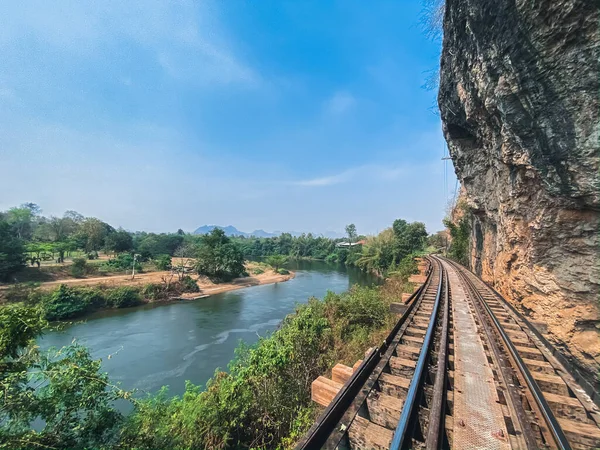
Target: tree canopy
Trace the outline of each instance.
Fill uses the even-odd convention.
[[[227,236],[223,230],[216,228],[209,233],[200,237],[199,247],[196,260],[196,270],[200,275],[204,275],[215,281],[228,281],[234,278],[242,276],[245,272],[244,261],[244,255],[240,247]]]

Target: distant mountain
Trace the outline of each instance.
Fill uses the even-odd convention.
[[[281,231],[268,232],[261,229],[250,232],[250,233],[241,231],[231,225],[227,226],[211,225],[205,225],[196,229],[192,234],[206,234],[211,232],[215,228],[219,228],[223,230],[227,236],[232,236],[257,237],[261,238],[276,237],[284,233]],[[333,239],[343,237],[343,235],[339,233],[331,231],[324,232],[323,236]],[[287,233],[297,237],[304,233],[292,231]]]
[[[279,236],[281,233],[274,232],[274,233],[267,232],[261,229],[259,230],[255,230],[252,232],[247,234],[248,236],[261,237],[259,238],[274,237]]]
[[[206,234],[211,232],[214,228],[219,228],[223,230],[227,236],[247,236],[247,234],[238,230],[233,226],[229,225],[229,226],[205,225],[196,229],[192,234]]]

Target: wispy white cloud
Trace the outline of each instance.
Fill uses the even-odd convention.
[[[361,179],[368,181],[394,181],[414,171],[428,170],[432,163],[416,165],[408,164],[369,164],[347,169],[335,174],[301,180],[290,183],[295,186],[312,187],[327,187]]]
[[[338,91],[325,101],[324,106],[324,110],[326,114],[333,115],[340,115],[345,113],[352,109],[355,105],[357,101],[355,97],[351,93],[344,91]]]
[[[7,4],[0,19],[0,56],[6,52],[18,52],[21,47],[15,44],[24,42],[33,43],[45,52],[62,52],[63,64],[70,60],[110,57],[111,51],[115,46],[133,44],[155,55],[157,64],[169,75],[179,80],[224,84],[234,83],[255,84],[260,78],[256,71],[246,64],[243,57],[236,52],[234,44],[220,20],[217,6],[209,0],[197,1],[130,0],[126,2],[82,2],[74,0],[57,2],[15,2]]]
[[[356,169],[351,169],[338,174],[328,176],[313,178],[292,182],[292,185],[310,187],[318,187],[329,186],[338,184],[346,182],[351,180],[355,174]]]

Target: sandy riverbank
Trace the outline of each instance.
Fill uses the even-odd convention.
[[[177,280],[170,271],[159,271],[157,272],[139,273],[132,279],[131,275],[123,275],[83,278],[78,279],[72,278],[39,283],[39,289],[53,289],[63,284],[71,286],[103,286],[107,287],[126,286],[142,286],[151,283],[159,284],[170,279],[172,281]],[[196,298],[200,296],[207,296],[229,291],[257,285],[278,283],[288,281],[296,275],[292,272],[286,275],[282,275],[267,269],[264,273],[238,278],[226,283],[214,283],[205,277],[199,277],[197,283],[200,289],[199,293],[182,294],[181,298]],[[11,285],[0,286],[0,298],[1,296],[1,291],[8,289]],[[249,273],[252,273],[253,266],[251,262],[247,267]]]

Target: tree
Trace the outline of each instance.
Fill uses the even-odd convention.
[[[130,233],[122,229],[117,230],[116,232],[110,233],[106,236],[104,246],[106,251],[113,252],[116,254],[133,250],[133,239]]]
[[[0,280],[8,280],[10,276],[25,266],[25,251],[22,240],[14,235],[10,225],[6,221],[0,220]]]
[[[425,244],[427,236],[427,232],[424,224],[420,222],[407,223],[404,219],[398,219],[394,221],[392,228],[395,236],[394,251],[394,262],[397,264],[408,255],[414,252],[421,251]]]
[[[287,263],[287,257],[283,255],[271,255],[266,259],[266,263],[270,265],[276,273],[278,271],[280,267]]]
[[[469,249],[471,229],[471,217],[467,209],[463,216],[455,223],[449,218],[444,219],[443,223],[449,231],[451,238],[450,249],[449,247],[448,256],[462,264],[468,267],[469,263]]]
[[[232,242],[230,238],[226,236],[224,231],[216,227],[208,234],[201,236],[200,241],[200,246],[197,254],[196,269],[199,274],[207,276],[212,280],[217,281],[227,281],[245,274],[244,259],[243,253],[237,244]]]
[[[350,224],[345,227],[346,234],[348,235],[349,243],[351,244],[356,241],[357,233],[356,227],[354,224]]]
[[[105,239],[109,232],[114,231],[112,227],[104,222],[96,218],[88,218],[81,224],[80,233],[85,243],[85,250],[88,252],[98,251],[104,246]]]
[[[32,233],[32,226],[33,214],[30,208],[21,206],[23,207],[14,207],[8,210],[6,214],[6,220],[11,226],[17,238],[22,239],[27,239],[31,237]]]
[[[33,448],[106,448],[113,442],[124,417],[113,407],[116,400],[129,398],[130,394],[110,384],[106,375],[100,372],[100,360],[92,360],[87,349],[78,345],[69,345],[57,351],[41,352],[34,341],[47,325],[39,310],[19,305],[10,305],[0,308],[0,388],[3,394],[0,412],[0,448],[28,449]],[[35,430],[31,427],[35,420],[41,424]]]

